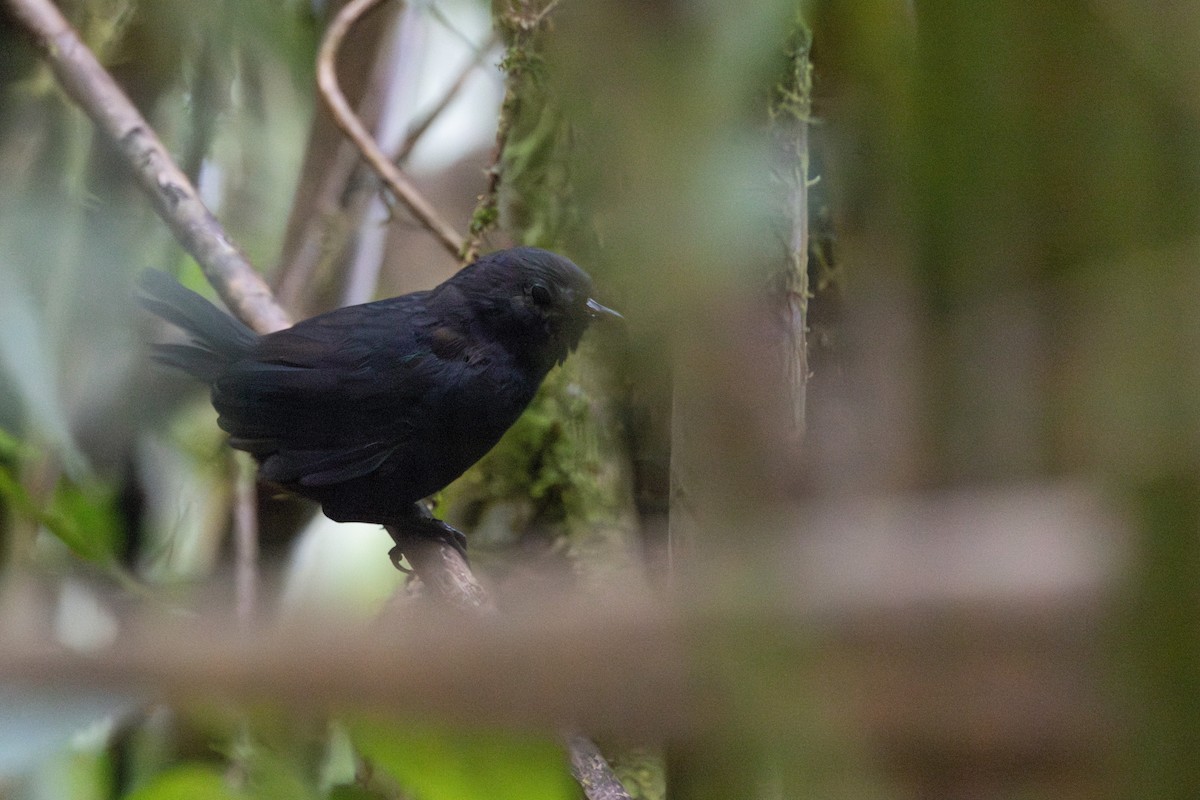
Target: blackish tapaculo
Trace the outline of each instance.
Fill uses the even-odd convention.
[[[491,449],[531,401],[547,372],[574,350],[592,318],[617,314],[591,299],[591,278],[570,260],[539,248],[515,248],[486,255],[433,289],[332,311],[261,336],[163,272],[147,271],[140,279],[143,305],[188,333],[191,343],[155,345],[154,358],[209,383],[219,426],[230,434],[230,444],[255,456],[261,479],[318,502],[331,520],[403,525],[429,517],[417,502],[446,486]],[[452,534],[461,550],[461,534],[443,525]]]

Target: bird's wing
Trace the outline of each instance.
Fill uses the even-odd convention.
[[[220,415],[219,425],[231,435],[231,444],[255,455],[260,461],[262,478],[284,484],[330,485],[368,474],[409,445],[414,432],[427,428],[450,383],[445,375],[455,361],[433,351],[429,333],[440,325],[424,308],[421,295],[407,296],[344,309],[304,321],[287,330],[265,336],[250,355],[236,363],[214,384],[213,401]],[[447,356],[454,348],[438,347]]]

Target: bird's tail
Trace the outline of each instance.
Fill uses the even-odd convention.
[[[182,370],[210,384],[217,379],[228,365],[242,357],[259,338],[255,332],[196,293],[186,288],[165,272],[147,269],[139,276],[140,302],[145,308],[180,328],[193,339],[187,344],[154,344],[153,355],[156,361]]]

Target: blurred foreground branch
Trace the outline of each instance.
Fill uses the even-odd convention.
[[[55,643],[41,611],[27,606],[0,607],[0,681],[53,687],[60,695],[73,687],[187,700],[229,696],[276,702],[295,710],[368,709],[469,725],[580,729],[642,741],[682,740],[714,730],[796,738],[823,729],[831,718],[879,727],[903,741],[966,741],[1021,750],[1035,730],[1040,747],[1089,749],[1110,745],[1113,725],[1094,666],[1103,645],[1101,605],[1113,585],[1121,533],[1092,494],[1068,486],[1061,489],[840,501],[802,514],[796,529],[805,535],[750,566],[760,593],[725,592],[722,587],[747,585],[745,552],[678,580],[679,589],[666,599],[635,587],[612,585],[604,595],[540,594],[514,599],[500,615],[422,613],[411,605],[371,625],[305,617],[300,625],[229,633],[227,608],[194,620],[141,608],[121,620],[119,639],[102,652],[74,653]],[[571,748],[576,766],[588,749]]]

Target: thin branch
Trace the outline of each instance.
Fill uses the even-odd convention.
[[[234,517],[235,580],[236,615],[240,626],[245,629],[252,625],[256,616],[259,575],[258,568],[259,549],[258,544],[258,525],[255,469],[246,453],[234,453],[235,474]]]
[[[342,258],[347,244],[361,224],[377,182],[363,179],[370,170],[352,142],[345,137],[332,115],[322,107],[314,117],[300,179],[279,260],[272,282],[278,299],[286,309],[307,308],[313,300],[314,276]],[[368,125],[375,126],[382,117],[385,88],[392,78],[395,55],[391,42],[398,17],[388,9],[376,19],[373,31],[365,31],[357,38],[353,52],[342,52],[340,60],[342,88],[355,105],[356,114]]]
[[[358,148],[364,158],[379,175],[389,189],[456,259],[460,257],[465,245],[465,239],[446,222],[380,149],[353,110],[339,88],[335,64],[338,50],[350,27],[368,11],[383,0],[353,0],[336,15],[327,30],[319,51],[317,63],[317,81],[319,90],[336,123]]]
[[[588,800],[632,800],[631,795],[627,792],[598,748],[590,739],[579,734],[571,733],[563,737],[569,751],[570,765],[572,775],[583,789]]]
[[[203,205],[190,181],[175,164],[156,134],[50,0],[0,0],[29,32],[66,93],[109,138],[182,246],[195,258],[230,310],[260,332],[279,330],[291,324],[285,312],[275,303],[265,282],[230,241],[209,210]]]
[[[494,34],[476,51],[474,56],[463,69],[435,106],[422,118],[412,125],[400,147],[392,159],[393,163],[402,164],[406,161],[417,144],[432,124],[455,99],[473,73],[480,67],[497,40]]]
[[[395,200],[391,193],[379,191],[377,180],[365,180],[366,174],[374,175],[353,144],[343,136],[340,128],[333,133],[350,148],[361,175],[343,198],[343,203],[358,212],[341,276],[340,304],[349,305],[367,302],[374,298],[391,235],[387,226],[393,219]],[[421,56],[417,45],[423,24],[420,9],[411,4],[399,4],[402,9],[390,24],[373,71],[372,86],[377,92],[378,109],[372,125],[378,146],[394,150],[403,133],[391,123],[405,115],[409,91],[403,85],[419,72]],[[366,126],[370,120],[361,104],[354,110]],[[361,46],[357,40],[366,37],[356,37],[355,48]],[[326,116],[337,125],[331,114]]]

